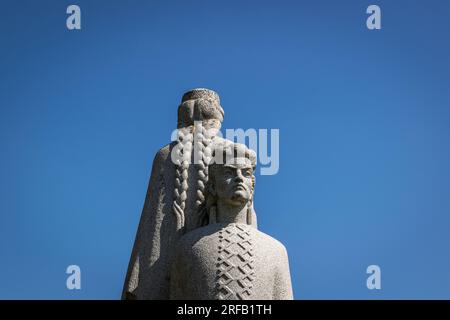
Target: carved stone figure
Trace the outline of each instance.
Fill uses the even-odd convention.
[[[225,140],[216,135],[225,116],[217,93],[207,89],[194,89],[184,94],[180,106],[178,107],[177,140],[161,148],[154,157],[152,170],[144,205],[126,277],[122,295],[122,299],[169,299],[169,278],[170,262],[173,255],[174,245],[183,234],[198,227],[200,223],[198,213],[200,207],[205,200],[204,190],[208,177],[208,165],[212,146],[216,143],[221,143]],[[252,225],[256,226],[256,216],[252,208]]]
[[[206,201],[200,213],[204,226],[186,233],[179,241],[171,268],[170,281],[170,298],[175,299],[271,299],[292,299],[293,295],[286,249],[280,242],[250,226],[252,215],[252,204],[255,180],[253,172],[256,164],[256,154],[241,144],[225,144],[223,147],[216,146],[218,152],[223,153],[222,162],[209,165],[209,179],[205,190]]]

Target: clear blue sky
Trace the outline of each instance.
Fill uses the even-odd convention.
[[[450,88],[449,1],[136,1],[28,1],[2,0],[0,24],[0,298],[105,299],[119,298],[146,191],[154,153],[169,140],[176,123],[176,110],[183,91],[196,87],[206,87],[219,91],[225,111],[224,128],[280,128],[280,172],[274,176],[257,176],[255,204],[261,230],[284,242],[288,250],[296,299],[327,298],[450,298]],[[382,269],[382,290],[373,292],[366,288],[366,266],[377,263]],[[82,31],[68,31],[65,24],[67,6],[76,3],[82,10]],[[369,31],[366,27],[366,7],[377,3],[382,9],[382,31]],[[67,291],[65,270],[72,263],[82,267],[82,290]]]

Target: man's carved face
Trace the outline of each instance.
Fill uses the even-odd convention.
[[[217,197],[232,205],[239,205],[247,203],[252,198],[253,180],[253,169],[251,165],[247,163],[226,164],[218,166],[215,176],[214,187]]]

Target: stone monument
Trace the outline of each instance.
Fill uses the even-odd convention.
[[[205,188],[211,189],[212,184],[209,178],[209,169],[215,170],[213,158],[222,153],[214,150],[234,149],[243,151],[242,147],[229,147],[235,145],[217,135],[221,127],[224,115],[218,94],[208,89],[194,89],[184,94],[178,109],[177,140],[161,148],[155,156],[145,201],[133,248],[122,295],[122,299],[148,299],[191,298],[182,294],[189,282],[190,274],[186,274],[186,284],[181,281],[184,277],[182,268],[175,267],[184,256],[179,252],[198,230],[211,230],[230,221],[224,216],[233,214],[233,210],[228,213],[219,207],[208,205],[214,197]],[[242,298],[253,299],[288,299],[293,297],[290,285],[285,289],[290,295],[279,289],[278,280],[267,280],[270,269],[259,270],[256,266],[254,277],[249,286],[256,286],[256,290],[261,290],[262,283],[274,281],[273,287],[264,295],[247,294],[236,291],[232,294],[228,294],[209,291],[207,296],[190,296],[194,299],[238,299]],[[225,232],[232,232],[232,228],[239,228],[247,231],[235,233],[242,235],[246,234],[259,244],[254,248],[257,254],[263,247],[272,248],[277,247],[275,255],[286,258],[287,273],[282,273],[289,278],[287,259],[283,246],[269,237],[257,231],[256,216],[253,207],[252,197],[246,202],[246,223],[228,223]],[[251,152],[246,149],[247,161],[252,161]],[[278,278],[278,271],[271,276]],[[214,282],[203,285],[214,286]],[[242,284],[246,281],[238,281]],[[207,246],[212,245],[209,241]]]

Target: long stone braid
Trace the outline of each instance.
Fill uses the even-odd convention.
[[[176,217],[177,225],[177,230],[183,229],[185,225],[185,213],[187,194],[189,184],[188,183],[188,173],[192,150],[192,142],[193,140],[192,127],[186,127],[177,129],[178,137],[177,135],[176,155],[174,160],[175,166],[175,183],[173,206],[173,211]]]
[[[214,130],[209,130],[209,126],[207,122],[196,127],[195,136],[194,143],[195,141],[196,161],[197,176],[196,187],[197,187],[196,194],[195,208],[194,212],[198,212],[200,206],[204,203],[205,199],[205,190],[208,179],[208,166],[210,162],[212,155],[212,144],[215,137]]]

